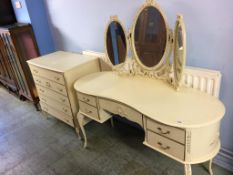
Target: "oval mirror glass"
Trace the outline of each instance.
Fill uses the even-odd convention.
[[[165,51],[167,43],[167,26],[165,20],[163,16],[159,10],[153,6],[147,6],[142,10],[137,19],[135,24],[133,38],[134,48],[136,52],[136,57],[140,63],[141,62],[144,66],[151,68],[156,66],[162,59],[165,53]]]
[[[182,16],[178,16],[177,19],[175,30],[175,35],[174,52],[174,82],[177,89],[180,86],[183,74],[184,66],[185,68],[186,56],[186,31]]]
[[[112,21],[108,26],[106,36],[106,47],[108,56],[112,64],[112,65],[116,65],[120,64],[124,62],[126,58],[127,52],[126,38],[123,27],[122,26],[119,22],[115,21]]]

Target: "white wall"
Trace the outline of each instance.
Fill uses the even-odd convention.
[[[222,144],[224,148],[233,151],[233,144],[232,139],[233,127],[233,77],[232,79],[233,71],[233,39],[232,35],[233,29],[233,0],[227,0],[218,1],[208,0],[197,0],[193,1],[181,0],[157,0],[165,11],[171,27],[174,27],[177,12],[178,13],[182,13],[186,22],[187,32],[188,46],[187,61],[188,65],[220,70],[223,74],[223,78],[221,92],[221,99],[224,103],[227,111],[222,125]],[[119,18],[128,29],[132,24],[136,11],[145,0],[100,0],[96,1],[84,0],[47,0],[46,2],[50,23],[52,30],[56,47],[58,49],[76,52],[87,49],[97,51],[104,51],[104,34],[106,25],[110,15],[118,15]]]

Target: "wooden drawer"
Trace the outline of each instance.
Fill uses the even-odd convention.
[[[154,133],[150,131],[147,131],[147,140],[149,145],[150,145],[156,149],[173,156],[181,160],[184,160],[185,150],[185,149],[184,145],[180,144],[169,139],[159,135],[159,134]]]
[[[183,144],[185,144],[185,130],[182,129],[169,126],[153,121],[152,120],[147,118],[146,121],[147,121],[146,124],[146,129],[148,129],[157,133],[158,134],[162,135],[163,136],[171,139]]]
[[[97,108],[96,108],[85,103],[81,101],[79,101],[79,103],[80,111],[88,116],[89,116],[95,119],[99,120]]]
[[[60,112],[46,104],[42,102],[40,102],[40,103],[42,110],[50,114],[56,118],[57,118],[62,121],[73,127],[74,127],[73,118],[65,114]]]
[[[96,103],[96,97],[95,97],[88,95],[80,93],[78,93],[78,98],[79,100],[89,104],[96,107],[97,106]]]
[[[30,67],[32,74],[38,76],[54,81],[60,84],[65,85],[65,83],[64,79],[63,74],[56,72],[54,72],[50,70],[48,70],[34,66],[30,65]]]
[[[55,109],[68,115],[72,117],[73,116],[72,113],[71,108],[68,106],[62,104],[50,98],[43,95],[42,95],[38,98],[40,98],[40,102],[41,100],[42,102],[47,104]]]
[[[117,114],[121,116],[125,117],[131,121],[135,122],[142,126],[143,126],[142,118],[142,114],[131,108],[125,105],[119,103],[104,99],[99,99],[99,103],[100,107],[101,108],[114,114]]]
[[[47,88],[51,90],[53,90],[63,95],[67,96],[67,94],[65,86],[59,84],[46,79],[39,77],[35,76],[33,77],[36,84]]]
[[[37,90],[39,94],[39,96],[45,96],[55,100],[59,102],[64,105],[69,106],[70,106],[69,99],[66,97],[53,91],[38,85],[37,86]]]

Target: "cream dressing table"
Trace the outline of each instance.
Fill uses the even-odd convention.
[[[147,0],[145,4],[140,9],[132,29],[126,37],[124,28],[116,16],[112,17],[106,29],[106,62],[112,67],[112,71],[94,73],[83,77],[76,81],[74,85],[77,95],[78,102],[80,107],[77,116],[78,121],[84,141],[84,147],[87,147],[87,137],[84,126],[84,119],[88,118],[100,123],[104,122],[111,118],[115,113],[127,119],[140,125],[145,130],[145,139],[143,144],[183,164],[184,164],[185,175],[192,175],[191,165],[204,162],[209,161],[209,173],[213,175],[212,166],[212,159],[216,156],[220,149],[220,123],[225,113],[225,108],[221,101],[215,97],[195,89],[182,86],[183,69],[185,65],[186,51],[186,39],[185,28],[182,15],[178,16],[174,32],[168,28],[164,14],[158,4],[151,0]],[[128,43],[130,44],[133,58],[131,60],[127,59]],[[169,59],[173,48],[174,50],[173,65]]]
[[[183,87],[178,93],[166,83],[161,80],[154,80],[138,76],[132,77],[120,76],[115,72],[101,72],[86,76],[78,80],[75,84],[75,88],[79,98],[80,109],[78,118],[84,137],[86,147],[87,139],[82,123],[85,116],[96,121],[102,123],[109,119],[113,114],[117,114],[139,124],[145,131],[145,145],[162,153],[186,165],[186,174],[190,174],[191,169],[190,165],[207,161],[212,159],[218,152],[220,148],[219,131],[220,121],[224,114],[225,109],[222,103],[216,98],[193,89]],[[108,82],[107,86],[104,82]]]

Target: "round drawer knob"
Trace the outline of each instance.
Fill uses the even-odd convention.
[[[51,84],[48,82],[46,82],[46,85],[47,87],[51,87]]]

